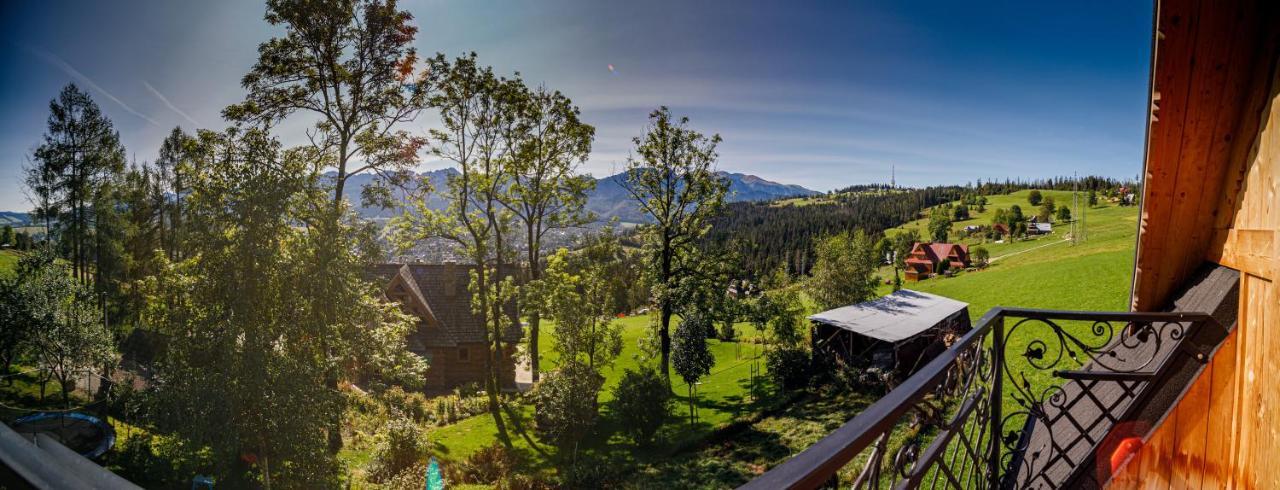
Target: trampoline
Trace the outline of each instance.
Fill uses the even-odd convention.
[[[111,425],[94,416],[78,412],[43,412],[21,417],[10,424],[14,431],[25,436],[32,437],[39,432],[55,439],[68,448],[90,459],[95,459],[106,453],[115,443],[115,432]]]

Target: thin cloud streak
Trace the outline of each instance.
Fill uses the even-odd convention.
[[[167,107],[174,112],[179,115],[198,128],[201,125],[196,120],[178,108],[167,98],[160,92],[146,81],[143,79],[143,85]]]
[[[30,52],[50,64],[82,82],[117,104],[128,112],[158,127],[162,126],[156,121],[134,109],[130,106],[106,90],[58,56],[52,53],[33,47],[26,47]]]

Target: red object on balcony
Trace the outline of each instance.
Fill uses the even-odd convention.
[[[1138,452],[1143,447],[1143,440],[1139,437],[1129,437],[1120,441],[1110,458],[1111,474],[1115,474],[1124,463],[1128,460],[1130,456]]]

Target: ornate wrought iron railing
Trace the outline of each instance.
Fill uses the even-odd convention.
[[[1131,419],[1177,362],[1205,362],[1226,331],[1209,315],[1201,313],[1090,312],[995,308],[961,339],[867,409],[807,449],[741,487],[745,489],[815,488],[831,485],[856,488],[1055,488],[1080,476],[1111,429]]]

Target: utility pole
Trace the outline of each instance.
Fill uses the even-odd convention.
[[[1072,208],[1073,214],[1071,222],[1071,227],[1072,245],[1074,246],[1078,244],[1079,230],[1076,224],[1075,215],[1078,211],[1078,172],[1073,174],[1073,203]]]

